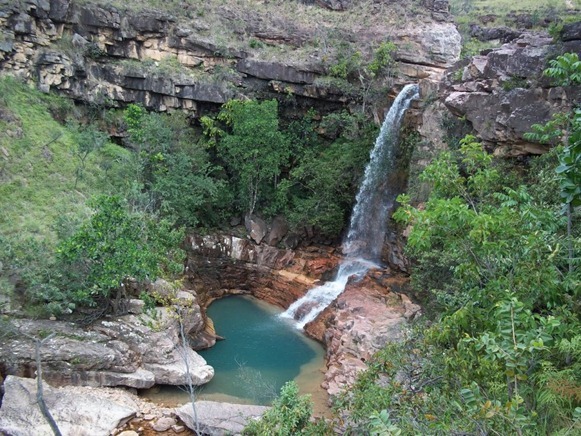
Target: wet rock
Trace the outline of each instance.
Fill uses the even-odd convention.
[[[376,274],[376,278],[367,277],[359,282],[350,282],[343,293],[313,322],[305,326],[305,331],[311,336],[325,343],[327,350],[327,369],[323,386],[332,397],[354,383],[359,373],[367,368],[366,363],[372,356],[389,342],[400,340],[407,321],[419,313],[420,308],[411,302],[407,296],[398,293],[407,286],[407,277],[386,277],[382,274]]]

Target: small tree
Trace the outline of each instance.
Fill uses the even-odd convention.
[[[269,199],[266,192],[276,190],[282,170],[288,163],[289,155],[289,142],[286,136],[279,130],[278,115],[278,104],[276,100],[271,100],[260,102],[253,100],[244,101],[238,100],[232,100],[223,106],[218,119],[226,123],[230,129],[217,142],[217,149],[236,185],[240,201],[240,207],[247,215],[251,215],[260,201]]]
[[[312,403],[309,396],[299,396],[298,387],[294,381],[286,383],[281,389],[280,396],[274,400],[271,408],[265,412],[260,420],[253,421],[244,429],[243,434],[247,436],[264,436],[268,435],[285,436],[289,435],[326,434],[324,427],[321,427],[319,433],[313,432],[315,425],[310,423],[313,407]]]
[[[59,246],[58,254],[64,274],[63,287],[68,290],[68,295],[75,303],[93,306],[98,300],[104,298],[112,304],[113,312],[120,312],[125,293],[123,283],[129,277],[140,280],[153,279],[165,273],[176,273],[181,271],[181,250],[176,249],[184,236],[180,231],[172,230],[168,223],[163,221],[153,221],[141,215],[129,213],[118,196],[102,196],[95,199],[92,204],[95,209],[93,216],[78,231]]]
[[[559,141],[564,146],[563,150],[559,155],[560,164],[556,170],[560,177],[560,192],[567,216],[568,253],[569,261],[569,272],[572,273],[574,268],[573,261],[575,256],[573,247],[572,234],[573,208],[581,206],[581,109],[575,109],[570,114],[559,113],[554,115],[553,119],[544,125],[532,125],[533,132],[525,135],[527,139],[534,140],[545,143],[553,143]],[[581,84],[581,63],[577,53],[566,53],[549,62],[550,67],[544,70],[544,74],[552,78],[557,86],[572,86]]]
[[[104,146],[108,139],[108,137],[105,133],[100,131],[89,125],[85,126],[70,122],[69,127],[75,136],[76,144],[73,150],[74,156],[79,161],[75,174],[75,178],[74,189],[76,189],[79,180],[82,179],[88,158],[91,154],[99,150]]]

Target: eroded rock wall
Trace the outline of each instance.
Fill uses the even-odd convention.
[[[468,121],[479,138],[498,155],[513,156],[544,153],[548,150],[547,146],[530,142],[524,138],[524,134],[531,131],[532,124],[543,124],[550,120],[553,114],[568,111],[581,102],[581,87],[567,87],[555,86],[549,78],[543,77],[543,70],[548,67],[548,61],[560,54],[567,52],[581,53],[581,30],[578,24],[566,25],[563,32],[563,41],[557,43],[548,35],[541,33],[524,33],[512,41],[498,48],[467,59],[450,69],[440,90],[440,100],[453,115]]]
[[[257,12],[249,15],[231,5],[222,9],[222,18],[243,28],[237,38],[242,41],[253,39],[257,45],[271,47],[284,54],[268,55],[272,50],[257,51],[236,42],[222,42],[219,29],[201,14],[189,19],[180,18],[154,10],[123,10],[110,6],[67,0],[24,0],[20,2],[1,0],[0,5],[0,65],[3,71],[34,82],[44,91],[56,90],[77,100],[114,106],[137,102],[153,110],[183,109],[197,115],[208,105],[213,106],[242,95],[264,97],[293,95],[313,103],[340,106],[351,102],[350,93],[331,84],[318,81],[329,67],[327,51],[337,47],[305,49],[306,44],[320,44],[310,25],[282,18],[275,20],[268,13],[263,16]],[[403,2],[380,2],[373,6],[377,11],[376,18],[385,13],[385,25],[378,19],[372,24],[354,22],[351,34],[341,36],[355,46],[377,46],[388,38],[397,44],[394,86],[427,77],[436,78],[459,58],[460,37],[451,19],[446,0],[426,0],[412,7]],[[401,16],[396,25],[388,23],[395,11]],[[315,23],[327,32],[332,23]],[[334,42],[324,42],[324,46],[339,44]]]
[[[184,385],[188,383],[188,367],[189,377],[196,386],[209,382],[214,374],[213,368],[200,356],[192,350],[181,345],[180,324],[173,307],[157,307],[148,313],[132,314],[98,321],[85,329],[73,323],[45,320],[14,320],[16,330],[12,337],[0,343],[0,373],[33,378],[36,371],[36,342],[50,333],[54,336],[46,340],[40,348],[44,379],[55,385],[106,386],[123,386],[141,389],[151,387],[155,384]],[[187,314],[183,323],[185,333],[198,334],[204,327],[201,311],[192,294],[188,294]]]
[[[320,279],[331,277],[340,259],[335,249],[327,247],[311,247],[305,250],[282,249],[265,244],[256,244],[250,240],[224,234],[207,236],[189,235],[187,243],[188,258],[187,265],[187,275],[189,283],[198,293],[202,306],[206,307],[212,301],[225,295],[240,294],[250,294],[260,299],[286,309],[292,302],[299,298]]]

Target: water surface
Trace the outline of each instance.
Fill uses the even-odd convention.
[[[268,405],[279,393],[285,382],[295,380],[299,386],[300,394],[311,394],[318,414],[325,413],[327,397],[320,385],[323,381],[324,357],[324,349],[319,343],[306,337],[301,331],[297,330],[292,321],[278,317],[282,310],[252,297],[244,296],[232,296],[213,302],[207,310],[208,315],[213,321],[217,333],[226,340],[218,341],[214,347],[199,352],[215,370],[215,376],[209,383],[201,387],[197,397],[201,399],[239,403]],[[183,403],[188,401],[187,395],[173,387],[156,387],[146,394],[151,400],[168,404]]]

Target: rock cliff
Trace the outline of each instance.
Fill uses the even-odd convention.
[[[498,155],[513,156],[532,154],[541,154],[547,151],[547,147],[526,140],[523,135],[531,130],[531,124],[542,124],[548,121],[553,114],[569,110],[581,101],[581,89],[577,87],[562,87],[554,86],[550,79],[543,77],[543,71],[547,66],[548,60],[566,52],[581,53],[581,26],[577,23],[564,26],[561,41],[556,42],[546,34],[526,32],[497,49],[486,51],[477,56],[464,60],[449,70],[440,90],[440,100],[452,114],[469,122],[479,138]]]
[[[327,78],[330,67],[355,53],[367,59],[383,41],[392,40],[397,46],[392,77],[382,78],[389,87],[423,78],[437,78],[459,58],[460,37],[453,23],[445,0],[423,0],[410,5],[400,0],[393,2],[379,1],[369,5],[354,1],[316,2],[319,6],[292,1],[279,5],[262,2],[234,3],[226,5],[212,1],[167,12],[145,9],[136,1],[133,9],[69,0],[25,0],[21,2],[0,0],[0,66],[3,71],[34,82],[43,91],[56,90],[78,101],[115,106],[138,101],[152,110],[185,109],[196,115],[213,106],[243,95],[254,97],[293,96],[307,105],[338,106],[351,103],[358,98],[348,89]]]

